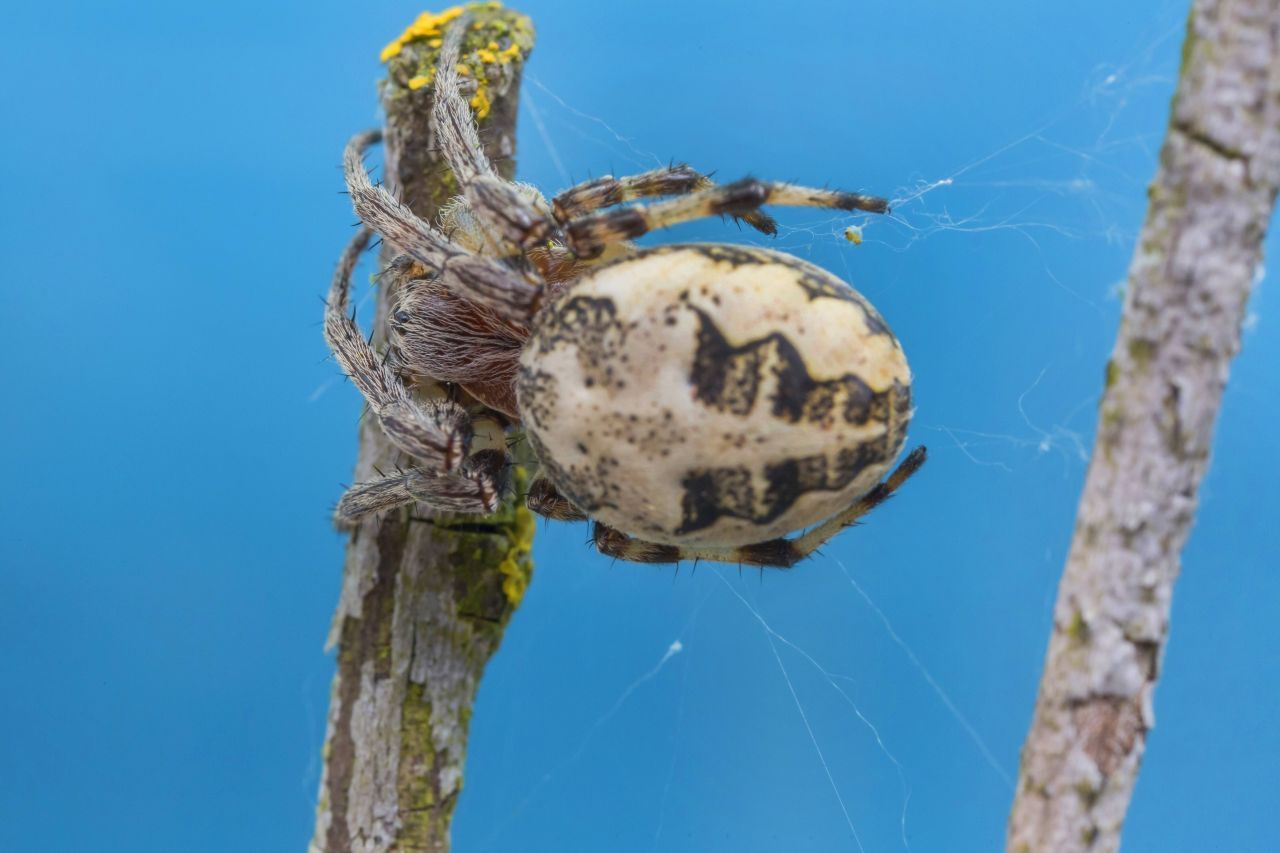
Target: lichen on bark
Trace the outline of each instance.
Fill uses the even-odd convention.
[[[329,639],[337,650],[312,851],[449,850],[449,826],[461,787],[469,724],[479,680],[532,576],[532,515],[513,498],[525,491],[524,470],[516,467],[512,492],[496,515],[481,519],[452,516],[414,507],[363,523],[350,535],[341,594]],[[384,180],[420,215],[431,220],[457,191],[457,184],[438,156],[429,125],[433,91],[428,78],[440,51],[435,34],[458,15],[447,12],[422,16],[384,52],[388,73],[378,88],[385,115]],[[467,5],[471,21],[462,51],[466,71],[476,82],[478,124],[487,152],[501,175],[514,177],[515,117],[521,73],[534,41],[530,19],[495,2]],[[405,462],[370,417],[361,421],[355,479],[359,482]],[[390,287],[379,286],[374,319],[374,345],[385,347]],[[438,390],[422,384],[417,390],[427,396]],[[383,250],[384,263],[396,252],[390,245]]]

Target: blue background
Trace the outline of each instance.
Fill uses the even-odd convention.
[[[636,171],[676,157],[726,176],[751,174],[876,191],[897,198],[895,220],[870,222],[860,248],[839,238],[850,218],[786,211],[776,244],[844,275],[877,304],[904,342],[917,378],[913,442],[929,444],[932,461],[900,497],[791,574],[615,565],[586,549],[584,525],[549,526],[536,543],[537,575],[480,692],[455,839],[458,850],[857,850],[918,850],[994,850],[1001,846],[1019,747],[1028,723],[1127,268],[1173,91],[1186,2],[840,4],[527,2],[539,32],[521,120],[520,176],[551,191],[591,173]],[[310,836],[332,662],[321,650],[339,587],[343,543],[326,518],[353,466],[359,397],[325,358],[319,300],[352,221],[337,165],[346,136],[376,122],[377,51],[420,10],[410,3],[231,3],[8,3],[0,39],[0,144],[4,489],[0,491],[0,848],[7,850],[299,850]],[[1263,528],[1280,507],[1275,429],[1280,407],[1271,282],[1262,282],[1232,376],[1176,601],[1153,733],[1126,829],[1126,851],[1274,850],[1277,777],[1276,552]],[[715,220],[661,233],[656,239],[759,240]],[[857,589],[881,609],[919,668]]]

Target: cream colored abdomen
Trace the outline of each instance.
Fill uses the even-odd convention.
[[[698,546],[734,546],[765,541],[816,523],[848,505],[878,482],[901,449],[910,412],[910,375],[901,347],[875,311],[860,296],[825,271],[781,253],[732,246],[694,245],[656,248],[602,268],[575,283],[542,313],[522,358],[518,394],[522,417],[547,473],[560,491],[588,514],[628,534],[657,542]]]

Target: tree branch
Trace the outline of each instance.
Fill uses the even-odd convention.
[[[1280,0],[1195,0],[1188,24],[1180,77],[1146,219],[1130,269],[1121,327],[1107,371],[1097,436],[1055,610],[1053,628],[1032,726],[1027,738],[1006,841],[1009,851],[1116,851],[1148,733],[1154,723],[1152,698],[1167,635],[1173,586],[1192,521],[1231,358],[1239,351],[1241,326],[1280,178]]]
[[[343,587],[329,642],[338,648],[312,851],[449,850],[449,825],[461,786],[469,722],[480,677],[531,577],[532,517],[514,498],[525,491],[519,471],[514,496],[508,497],[498,514],[479,523],[415,508],[366,522],[353,532],[347,551]],[[386,117],[385,180],[417,214],[433,219],[442,205],[458,193],[457,182],[438,158],[429,124],[439,34],[451,12],[423,15],[383,52],[389,68],[379,90]],[[529,18],[491,2],[467,7],[473,19],[461,53],[477,88],[473,104],[488,154],[504,177],[513,177],[516,115],[521,71],[534,42]],[[405,463],[371,417],[361,423],[355,480],[365,481]],[[378,288],[374,345],[384,346],[393,283],[386,276]],[[495,425],[490,439],[503,442],[503,431]],[[383,266],[395,252],[390,246],[383,253]],[[418,389],[426,396],[439,391],[429,386]]]

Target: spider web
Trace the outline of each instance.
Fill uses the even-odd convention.
[[[571,679],[594,685],[542,751],[523,749],[513,733],[500,748],[502,771],[485,770],[485,730],[521,730],[516,720],[478,725],[472,739],[470,769],[477,779],[504,777],[497,796],[463,798],[456,832],[475,849],[518,849],[544,814],[587,797],[581,781],[625,777],[617,745],[652,728],[653,787],[618,849],[676,849],[690,826],[688,778],[719,762],[732,747],[723,738],[707,748],[697,709],[725,707],[705,684],[731,666],[722,649],[727,636],[741,649],[740,678],[758,679],[763,700],[773,703],[772,734],[740,738],[741,747],[766,750],[783,740],[809,763],[812,776],[787,763],[781,786],[804,784],[815,814],[844,849],[913,849],[914,838],[932,819],[931,765],[912,752],[913,730],[896,725],[895,709],[905,702],[931,706],[938,732],[968,757],[960,776],[1009,798],[1018,743],[993,740],[991,714],[956,689],[966,678],[933,647],[921,647],[929,631],[910,615],[909,602],[886,600],[867,575],[845,566],[843,537],[799,574],[740,574],[730,566],[677,571],[667,606],[669,633],[653,624],[601,644],[626,646],[635,660]],[[1086,341],[1010,365],[1011,384],[972,407],[921,405],[913,436],[931,445],[932,466],[968,467],[967,479],[1077,482],[1082,478],[1100,383],[1094,365],[1114,331],[1125,266],[1147,202],[1144,192],[1164,129],[1139,118],[1168,101],[1183,10],[1174,8],[1119,61],[1097,65],[1080,84],[1079,95],[1027,126],[1009,128],[1004,139],[936,174],[908,175],[889,192],[894,213],[884,216],[777,211],[781,232],[771,241],[747,231],[729,237],[806,257],[856,283],[878,304],[905,296],[921,302],[933,294],[912,279],[914,270],[930,256],[1020,253],[1020,288],[1056,296],[1097,332]],[[669,163],[621,114],[574,105],[541,79],[534,64],[522,89],[522,165],[545,155],[538,181],[548,191],[587,177],[566,149],[594,151],[596,168],[623,175]],[[484,689],[519,679],[498,670],[553,652],[521,633],[523,624],[543,624],[538,595],[564,597],[566,613],[617,596],[653,596],[653,576],[626,566],[602,574],[599,557],[588,557],[576,581],[555,590],[546,568],[508,634],[507,649],[493,663]],[[831,598],[858,642],[833,649],[801,600]],[[1047,614],[1066,542],[1046,545],[1037,581],[1042,618]],[[583,529],[557,524],[539,539],[541,562],[562,562]],[[1111,256],[1111,278],[1064,273],[1072,254]],[[884,700],[887,681],[917,686],[907,699]],[[569,639],[567,658],[587,657],[595,640]],[[893,524],[878,517],[859,535],[872,555],[876,530]],[[882,543],[871,565],[893,564],[893,550]],[[872,802],[864,790],[867,779],[889,794]],[[338,381],[335,377],[311,394],[312,403]],[[482,800],[499,804],[470,820]],[[688,849],[713,849],[717,844],[696,839]],[[681,226],[658,240],[685,236]],[[371,290],[356,295],[366,310]],[[916,364],[920,387],[930,377]]]
[[[863,265],[874,254],[912,258],[942,243],[941,251],[1007,252],[1015,244],[1030,255],[1020,287],[1055,289],[1097,325],[1097,338],[1068,352],[1013,366],[1016,387],[965,421],[938,420],[931,410],[914,424],[935,453],[986,477],[1041,476],[1043,462],[1057,478],[1077,482],[1083,475],[1100,381],[1097,373],[1079,370],[1100,357],[1097,342],[1110,340],[1118,314],[1123,274],[1146,206],[1145,191],[1165,128],[1142,121],[1152,104],[1166,104],[1174,79],[1170,57],[1182,35],[1184,10],[1171,7],[1162,24],[1149,28],[1121,61],[1099,65],[1082,81],[1078,97],[983,152],[938,175],[910,176],[891,192],[891,216],[784,212],[778,237],[768,241],[748,231],[734,238],[805,256],[847,277],[871,278]],[[865,655],[817,650],[798,613],[771,600],[783,590],[774,576],[703,566],[684,585],[677,570],[675,594],[687,596],[681,625],[667,641],[655,640],[649,660],[617,689],[593,694],[598,713],[586,716],[557,758],[553,753],[530,786],[513,782],[496,816],[477,837],[478,849],[507,849],[536,811],[558,799],[582,794],[574,777],[604,772],[591,767],[593,753],[644,725],[629,706],[642,703],[650,713],[658,690],[668,700],[663,715],[668,743],[644,843],[626,849],[672,850],[679,840],[670,834],[679,776],[698,756],[686,733],[692,703],[706,701],[697,685],[712,662],[714,640],[699,629],[708,611],[727,606],[742,617],[721,623],[745,647],[753,631],[764,643],[752,659],[756,675],[777,674],[770,687],[790,710],[791,720],[811,757],[829,811],[844,828],[848,850],[884,849],[888,816],[858,807],[857,778],[869,774],[897,791],[892,819],[894,846],[912,850],[913,826],[924,818],[913,807],[913,791],[929,768],[900,757],[900,745],[868,702],[876,692]],[[960,679],[915,650],[920,635],[900,626],[839,556],[815,557],[806,571],[826,574],[833,567],[848,596],[842,605],[849,619],[874,628],[895,652],[889,678],[915,681],[947,721],[946,736],[967,743],[975,784],[994,784],[1003,797],[1012,793],[1017,744],[990,742],[991,723],[950,691]],[[564,145],[594,147],[616,175],[667,164],[620,116],[574,106],[536,75],[527,74],[522,102],[533,136],[526,135],[525,151],[540,144],[550,172],[562,187],[587,176],[570,172]],[[1112,277],[1083,280],[1060,272],[1064,255],[1092,251],[1109,257]],[[1043,608],[1047,613],[1064,547],[1048,546],[1044,553]],[[622,567],[598,581],[583,576],[573,592],[640,583]],[[879,756],[875,766],[852,764],[848,741],[858,741]],[[570,534],[550,534],[538,548],[547,553],[564,553]],[[910,288],[905,272],[889,289]]]

